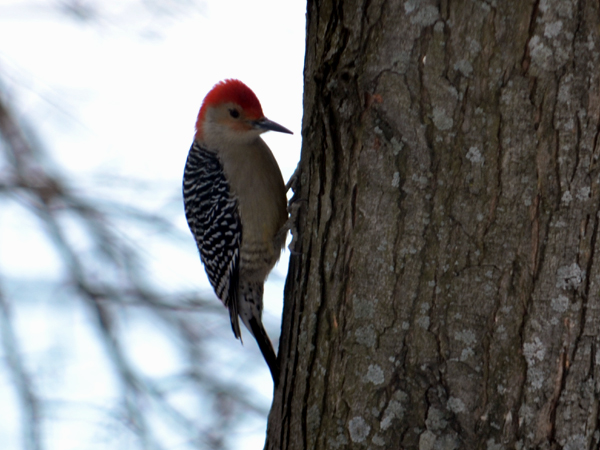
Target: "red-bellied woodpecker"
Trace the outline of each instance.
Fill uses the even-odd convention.
[[[241,339],[238,315],[255,338],[271,372],[275,384],[277,384],[279,370],[276,356],[268,336],[262,324],[263,294],[264,281],[278,259],[285,242],[286,235],[287,207],[286,190],[280,170],[272,153],[259,135],[269,130],[287,133],[292,132],[265,118],[257,96],[244,84],[237,80],[229,79],[218,83],[205,97],[197,119],[195,139],[189,152],[184,172],[183,191],[186,218],[196,242],[209,279],[217,295],[228,309],[234,336]]]

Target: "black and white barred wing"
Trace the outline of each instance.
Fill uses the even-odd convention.
[[[223,168],[215,154],[194,144],[191,149],[186,164],[183,183],[183,193],[186,217],[190,228],[195,238],[209,280],[218,296],[229,310],[233,332],[236,338],[240,337],[238,314],[238,298],[239,266],[242,229],[236,199],[231,197],[229,186],[224,175]]]

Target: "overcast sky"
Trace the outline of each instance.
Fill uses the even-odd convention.
[[[305,1],[221,0],[157,2],[143,2],[139,0],[79,1],[93,9],[89,19],[80,19],[60,11],[60,1],[0,0],[0,78],[56,162],[90,192],[103,192],[98,180],[105,176],[121,179],[149,180],[155,186],[164,186],[164,198],[180,195],[182,174],[198,110],[204,96],[216,82],[225,78],[240,78],[257,94],[266,116],[293,131],[293,136],[271,133],[264,136],[276,157],[287,180],[295,168],[300,154],[305,24]],[[0,274],[22,278],[46,278],[57,274],[56,254],[36,231],[35,225],[22,218],[15,209],[0,210]],[[151,251],[152,268],[165,284],[205,287],[207,282],[190,236],[190,248],[183,254],[162,254],[160,249]],[[281,312],[281,290],[287,269],[287,254],[276,269],[278,281],[267,287],[266,311],[277,317]],[[265,429],[240,437],[244,449],[262,449]],[[5,421],[0,433],[3,450],[13,450],[4,446],[6,442],[16,442],[10,421]],[[265,367],[259,394],[270,399],[270,378]],[[86,449],[77,444],[57,440],[51,450]],[[158,343],[140,342],[139,353],[156,350]],[[30,315],[22,327],[38,326],[43,317],[42,312],[36,323]],[[182,209],[178,225],[187,228]],[[163,4],[173,3],[162,12],[158,8]],[[78,348],[81,353],[89,353],[87,348]]]

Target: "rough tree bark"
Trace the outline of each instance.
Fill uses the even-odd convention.
[[[337,1],[308,1],[303,143],[298,190],[300,210],[297,242],[287,283],[281,343],[282,378],[270,415],[266,449],[358,449],[591,449],[599,446],[600,356],[600,261],[597,256],[600,200],[600,76],[599,2],[590,0],[430,1],[405,0]]]

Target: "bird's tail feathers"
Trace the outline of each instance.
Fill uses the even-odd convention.
[[[279,367],[276,355],[271,342],[262,323],[263,296],[264,286],[262,282],[240,282],[239,301],[238,306],[239,314],[246,327],[252,334],[256,340],[262,354],[269,367],[275,386],[278,382]]]
[[[251,331],[255,338],[262,354],[270,370],[275,387],[278,385],[279,377],[279,364],[271,342],[262,323],[257,320],[253,316],[250,320]]]

